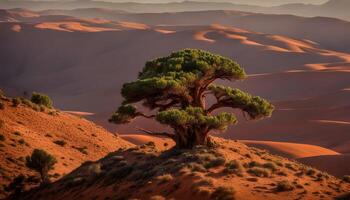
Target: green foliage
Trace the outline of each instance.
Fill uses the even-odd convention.
[[[111,122],[113,122],[117,124],[121,124],[128,123],[137,116],[138,116],[138,114],[135,107],[131,105],[123,105],[118,108],[118,109],[112,116],[109,120]]]
[[[238,89],[235,89],[218,85],[212,85],[208,88],[214,93],[214,96],[221,102],[222,106],[236,108],[238,108],[244,111],[253,119],[262,119],[260,118],[271,116],[272,113],[274,109],[274,106],[267,101],[257,96],[253,96]]]
[[[219,114],[216,116],[210,116],[206,115],[203,109],[198,107],[188,107],[184,110],[180,109],[171,109],[157,113],[156,120],[161,123],[169,125],[172,127],[176,127],[180,126],[187,127],[197,128],[205,126],[208,130],[218,130],[222,131],[226,130],[228,126],[236,123],[237,121],[236,117],[232,114],[224,112]]]
[[[53,104],[53,103],[49,96],[48,96],[44,94],[33,92],[32,94],[31,101],[36,104],[45,106],[49,108],[51,108]]]
[[[31,155],[26,157],[26,166],[31,169],[39,173],[43,182],[47,182],[48,172],[54,168],[54,166],[57,162],[57,160],[51,155],[45,151],[40,149],[34,149]]]
[[[195,49],[186,49],[173,53],[166,57],[159,58],[146,62],[145,66],[138,76],[137,80],[124,84],[121,91],[124,100],[122,104],[108,121],[118,124],[128,123],[137,117],[155,118],[159,122],[174,128],[174,135],[163,133],[156,134],[173,138],[177,145],[185,148],[197,145],[210,145],[210,140],[207,135],[214,130],[221,131],[225,131],[229,126],[238,123],[236,118],[232,113],[221,112],[215,115],[211,114],[214,110],[225,107],[240,109],[249,115],[250,119],[261,119],[266,117],[270,117],[274,109],[272,104],[258,96],[252,96],[249,94],[233,88],[213,85],[212,83],[218,79],[231,81],[244,79],[246,75],[243,69],[233,60],[206,51]],[[146,115],[136,109],[133,104],[141,104],[156,114]],[[205,99],[208,95],[212,95],[216,98],[217,102],[210,106],[205,104]]]

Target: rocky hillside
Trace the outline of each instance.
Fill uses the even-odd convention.
[[[24,195],[21,199],[194,199],[223,199],[227,200],[232,199],[248,200],[261,199],[278,200],[282,195],[284,199],[334,199],[350,190],[350,184],[327,174],[296,162],[280,157],[272,155],[265,151],[250,147],[236,141],[214,138],[215,146],[211,148],[199,147],[192,150],[179,150],[173,149],[162,151],[152,142],[147,144],[127,149],[121,149],[96,162],[87,162],[49,187],[34,190]]]
[[[54,156],[58,161],[52,173],[54,175],[53,180],[58,178],[71,171],[87,160],[95,160],[99,159],[107,154],[120,148],[133,146],[129,143],[93,123],[82,118],[53,109],[31,103],[29,100],[16,98],[12,99],[2,96],[0,100],[0,194],[0,198],[5,196],[4,188],[12,179],[21,174],[28,176],[34,176],[33,172],[28,170],[25,166],[25,156],[30,155],[33,149],[43,149]]]

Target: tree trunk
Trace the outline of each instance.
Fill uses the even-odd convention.
[[[185,132],[180,132],[176,131],[175,141],[178,148],[185,149],[191,149],[196,146],[199,145],[207,146],[209,143],[209,139],[208,134],[198,130],[192,129],[190,129]]]

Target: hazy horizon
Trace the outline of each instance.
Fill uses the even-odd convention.
[[[263,1],[257,0],[188,0],[188,1],[209,2],[225,2],[239,4],[253,5],[266,6],[276,6],[286,4],[298,3],[311,4],[322,4],[328,1],[329,0],[267,0]],[[129,2],[148,3],[161,3],[178,2],[182,2],[187,0],[80,0],[83,1],[94,1],[115,2]],[[73,0],[13,0],[16,1],[75,1]]]

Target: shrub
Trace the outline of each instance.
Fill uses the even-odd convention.
[[[206,172],[207,170],[203,165],[196,163],[189,163],[188,166],[193,172]]]
[[[216,167],[224,165],[226,161],[225,158],[216,158],[212,160],[211,160],[206,163],[205,163],[204,167],[207,168],[207,169]]]
[[[5,104],[1,101],[0,102],[0,110],[3,110],[5,108]]]
[[[219,187],[217,188],[216,188],[214,192],[213,192],[211,196],[213,199],[220,200],[235,200],[235,190],[233,188],[229,187]]]
[[[31,99],[32,102],[36,104],[45,106],[49,108],[51,108],[53,104],[51,99],[49,98],[50,97],[44,94],[38,93],[33,92]]]
[[[5,136],[2,134],[0,134],[0,141],[5,141]]]
[[[233,160],[229,162],[225,165],[227,167],[224,169],[224,173],[235,174],[241,176],[242,176],[243,167],[239,161]]]
[[[62,140],[57,140],[53,142],[58,145],[63,147],[67,144],[66,141]]]
[[[73,146],[71,147],[77,150],[83,154],[88,155],[87,148],[86,146],[82,147],[77,147]]]
[[[174,177],[170,174],[166,174],[162,175],[155,178],[160,181],[159,184],[161,184],[171,181],[173,178]]]
[[[267,162],[269,163],[264,163],[262,166],[265,168],[269,169],[273,172],[277,171],[278,169],[276,165],[277,164],[275,164],[271,162]]]
[[[15,131],[13,134],[17,136],[21,136],[21,133],[19,131]]]
[[[54,166],[57,162],[57,160],[53,156],[49,154],[45,151],[40,149],[34,149],[31,155],[26,157],[26,166],[31,169],[39,173],[43,184],[49,181],[48,178],[48,172],[54,168]]]
[[[254,167],[250,169],[247,172],[258,177],[268,177],[270,176],[270,172],[266,169],[259,167]]]
[[[17,107],[21,102],[22,101],[18,98],[13,98],[12,101],[12,105],[13,107]]]
[[[18,195],[20,193],[24,190],[25,182],[25,176],[21,174],[22,175],[20,175],[13,179],[11,183],[7,186],[5,187],[5,191],[9,192],[13,192],[15,194],[13,195]]]
[[[346,183],[350,183],[350,175],[346,175],[343,177],[343,181],[348,182]]]
[[[291,191],[295,189],[294,188],[292,184],[290,182],[286,181],[280,181],[282,182],[278,182],[276,187],[276,191],[281,192],[287,191]]]
[[[18,143],[22,145],[26,143],[24,139],[20,139],[19,138]]]

